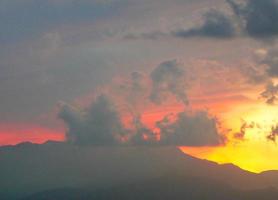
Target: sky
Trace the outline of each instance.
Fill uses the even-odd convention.
[[[178,146],[183,151],[199,158],[211,160],[220,163],[232,163],[244,169],[255,172],[278,169],[278,161],[276,157],[278,150],[276,142],[278,135],[277,103],[278,99],[278,42],[278,0],[139,0],[1,0],[0,5],[0,139],[0,145],[12,145],[24,142],[44,143],[49,140],[64,141],[80,145],[161,145]]]

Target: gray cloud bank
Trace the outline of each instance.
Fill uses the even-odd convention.
[[[145,125],[141,119],[141,113],[134,107],[137,102],[136,98],[141,98],[137,95],[149,97],[143,100],[159,105],[165,102],[169,94],[186,106],[188,102],[186,91],[185,77],[186,75],[182,67],[178,64],[176,60],[170,60],[160,64],[150,73],[149,78],[151,82],[149,86],[150,90],[144,90],[142,85],[143,75],[138,72],[131,73],[131,83],[125,85],[128,95],[126,102],[129,106],[128,110],[131,112],[131,126],[126,128],[122,121],[123,114],[116,105],[112,97],[108,95],[99,95],[88,108],[82,110],[64,103],[58,116],[66,123],[68,129],[67,134],[67,141],[82,145],[112,145],[119,144],[142,145],[162,145],[207,146],[218,145],[224,142],[224,137],[217,131],[217,120],[204,111],[193,113],[189,111],[184,111],[176,115],[172,114],[166,115],[163,119],[156,122],[156,127],[159,131],[159,134]]]
[[[203,111],[204,112],[198,112],[192,115],[188,113],[184,112],[179,113],[176,121],[171,123],[167,117],[166,117],[161,121],[157,123],[159,128],[160,128],[161,132],[162,141],[166,144],[170,144],[196,146],[217,145],[224,142],[224,138],[220,136],[217,127],[217,123],[216,119],[209,116],[208,113]]]
[[[234,0],[226,0],[231,6],[234,12],[242,21],[243,26],[245,32],[249,35],[253,37],[260,38],[272,37],[278,34],[278,0],[248,0],[243,3],[238,3]]]
[[[278,0],[245,0],[239,2],[235,0],[227,0],[226,2],[229,4],[233,12],[234,16],[230,16],[223,12],[217,10],[213,10],[208,12],[204,15],[204,21],[202,26],[186,30],[182,30],[175,32],[175,36],[179,37],[202,36],[220,38],[230,38],[236,35],[236,27],[239,27],[240,34],[244,35],[246,34],[250,36],[255,38],[266,39],[271,38],[278,35]]]
[[[80,111],[72,106],[66,105],[63,106],[59,116],[62,119],[67,123],[69,130],[67,133],[67,137],[69,141],[73,141],[80,145],[93,144],[113,144],[116,142],[116,138],[118,135],[127,132],[125,131],[118,114],[115,110],[112,104],[107,97],[103,96],[99,96],[96,100],[88,109],[84,111]]]
[[[171,34],[177,37],[185,38],[189,37],[193,37],[200,36],[198,37],[206,36],[204,37],[225,38],[230,38],[236,35],[236,29],[232,19],[224,13],[220,11],[216,10],[213,9],[204,14],[203,19],[204,17],[204,21],[203,24],[198,27],[194,27],[190,29],[183,29],[175,31]]]
[[[185,112],[186,111],[179,113],[176,120],[172,122],[167,116],[162,120],[157,122],[157,128],[159,128],[161,133],[160,139],[156,139],[157,134],[143,124],[140,117],[134,117],[133,121],[134,129],[129,129],[125,128],[120,119],[120,114],[106,96],[99,96],[93,104],[88,108],[81,111],[72,106],[66,104],[62,106],[59,116],[65,123],[68,127],[67,136],[67,141],[80,145],[114,145],[119,144],[142,145],[166,145],[189,146],[207,146],[218,145],[224,142],[224,139],[217,130],[217,123],[215,119],[211,117],[205,112],[199,112],[192,114]]]
[[[226,0],[227,4],[228,4],[232,11],[232,15],[224,11],[217,9],[212,9],[206,12],[203,16],[203,22],[199,25],[187,28],[181,28],[173,31],[169,34],[178,38],[205,37],[223,39],[229,39],[238,36],[244,36],[246,35],[258,39],[269,39],[278,36],[278,0],[244,0],[240,1],[234,0]],[[127,38],[135,39],[139,38],[150,39],[155,39],[168,34],[161,32],[157,31],[150,33],[144,33],[136,36],[131,34]]]

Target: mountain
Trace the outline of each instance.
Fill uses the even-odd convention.
[[[37,193],[21,199],[22,200],[74,200],[78,199],[87,200],[160,200],[173,200],[171,199],[180,200],[236,200],[276,200],[278,196],[278,190],[273,188],[257,190],[247,190],[247,191],[236,189],[216,181],[198,177],[168,176],[137,183],[117,186],[112,188],[93,190],[88,188],[86,189],[71,189],[73,188],[51,190]]]
[[[64,189],[76,193],[81,190],[81,194],[101,194],[101,191],[114,191],[116,186],[121,186],[123,192],[125,188],[132,191],[132,184],[136,188],[144,188],[145,185],[161,185],[161,191],[166,187],[163,183],[168,184],[169,177],[175,187],[183,186],[183,191],[189,188],[188,184],[183,185],[183,181],[192,182],[195,180],[207,181],[205,185],[211,185],[224,186],[233,190],[262,190],[265,192],[264,188],[278,187],[277,178],[278,172],[274,171],[260,174],[256,174],[245,171],[231,164],[221,165],[208,161],[197,159],[183,153],[175,147],[157,146],[158,147],[140,146],[78,146],[57,142],[48,142],[41,145],[28,143],[24,143],[14,146],[0,147],[0,199],[18,199],[40,194],[49,191],[48,194],[56,193]]]

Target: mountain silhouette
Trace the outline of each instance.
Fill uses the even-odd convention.
[[[269,197],[277,195],[278,181],[278,172],[274,171],[265,172],[260,174],[251,173],[243,170],[231,164],[220,165],[210,161],[198,159],[185,154],[175,147],[162,146],[77,146],[65,143],[57,142],[48,142],[44,144],[23,143],[15,146],[6,146],[0,148],[0,194],[1,200],[12,199],[43,199],[44,196],[51,195],[48,199],[71,199],[63,196],[63,194],[70,195],[71,197],[78,196],[74,199],[114,199],[141,199],[158,199],[160,194],[166,198],[175,195],[183,195],[192,193],[193,196],[188,196],[189,199],[205,199],[202,195],[207,194],[207,198],[224,199],[219,197],[210,195],[225,195],[236,198],[232,194],[244,195],[257,194],[256,198],[263,194],[269,193]],[[149,191],[146,197],[142,196],[144,191]],[[136,196],[128,196],[133,194]]]

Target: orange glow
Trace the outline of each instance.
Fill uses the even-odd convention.
[[[258,172],[278,169],[278,161],[277,157],[278,153],[278,146],[272,141],[267,140],[266,136],[271,132],[271,128],[278,123],[278,108],[266,104],[257,100],[257,92],[244,95],[236,94],[229,94],[217,96],[201,96],[192,98],[190,107],[185,109],[200,110],[206,109],[211,114],[216,116],[220,121],[222,130],[228,139],[226,144],[222,146],[210,147],[180,147],[182,151],[195,157],[212,161],[223,164],[224,163],[232,163],[246,170],[254,172]],[[177,104],[176,102],[170,103],[166,105],[145,107],[141,112],[142,123],[156,132],[155,123],[160,120],[169,113],[175,113],[182,112],[184,109],[183,105]],[[240,132],[243,122],[256,124],[253,128],[246,128],[244,138],[236,138],[235,134]]]
[[[278,161],[277,157],[278,153],[278,146],[272,141],[267,140],[266,136],[271,132],[271,128],[278,123],[278,108],[266,104],[257,100],[258,91],[253,93],[245,94],[249,96],[244,96],[239,94],[235,95],[230,94],[217,96],[199,96],[191,99],[191,104],[189,109],[196,110],[200,109],[201,110],[206,109],[210,113],[219,119],[223,129],[228,131],[224,133],[228,139],[226,144],[222,146],[210,147],[180,147],[182,151],[195,157],[212,161],[222,164],[227,163],[232,163],[246,170],[254,172],[260,172],[268,170],[278,170]],[[147,126],[155,131],[155,122],[161,119],[168,114],[181,112],[185,109],[183,106],[176,103],[159,106],[147,107],[141,112],[142,118],[142,122]],[[235,138],[235,134],[240,132],[243,122],[252,123],[257,124],[252,128],[246,128],[244,138]]]
[[[175,114],[184,111],[184,109],[191,110],[208,110],[209,113],[216,116],[220,121],[221,125],[228,139],[226,144],[222,146],[210,147],[179,147],[182,151],[195,157],[210,160],[219,163],[232,163],[246,170],[254,172],[259,172],[267,170],[278,170],[278,146],[272,141],[267,140],[266,136],[270,133],[272,126],[278,124],[278,107],[273,106],[269,106],[264,103],[257,100],[258,90],[253,93],[242,95],[243,94],[223,93],[204,96],[200,95],[196,95],[190,99],[191,104],[187,107],[175,101],[170,101],[166,104],[161,105],[147,104],[143,104],[138,111],[141,115],[142,123],[153,131],[159,138],[159,131],[156,127],[156,122],[161,120],[167,115],[171,113]],[[42,143],[48,140],[62,141],[65,139],[64,130],[54,130],[36,125],[14,124],[0,124],[0,145],[16,144],[21,142],[28,141],[36,143]],[[234,138],[235,133],[239,133],[243,122],[252,123],[257,125],[252,128],[247,128],[243,138]],[[123,111],[121,115],[124,125],[128,128],[132,128],[132,118],[128,112]],[[128,141],[128,138],[120,138],[124,142]]]
[[[65,138],[63,131],[58,131],[32,124],[26,125],[28,124],[0,124],[0,146],[5,145],[14,145],[23,142],[29,142],[41,144],[49,140],[58,141],[63,141]]]

